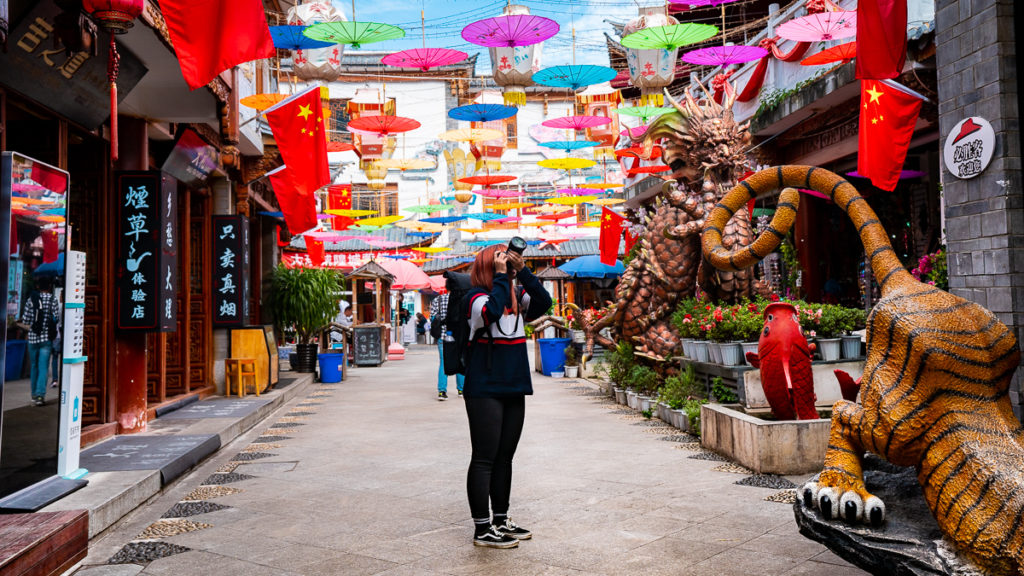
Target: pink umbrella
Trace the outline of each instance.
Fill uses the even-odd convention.
[[[813,14],[791,20],[779,26],[776,33],[782,38],[799,42],[820,42],[856,36],[857,20],[855,11],[833,11]]]
[[[570,116],[547,120],[542,122],[543,126],[554,128],[563,129],[582,130],[599,126],[611,123],[612,119],[608,117],[600,116]]]
[[[556,193],[563,195],[578,196],[591,195],[595,193],[594,189],[578,188],[565,188],[556,190]]]
[[[311,237],[324,242],[340,242],[351,237],[340,235],[334,232],[316,231],[303,234],[303,236]]]
[[[472,191],[475,194],[490,198],[500,198],[517,197],[522,195],[521,191],[515,190],[491,189],[481,189]]]
[[[700,65],[723,66],[748,62],[758,60],[767,55],[769,51],[760,47],[740,45],[732,46],[715,46],[689,51],[682,56],[683,61],[693,64]]]
[[[431,284],[430,289],[439,294],[447,293],[446,286],[446,279],[440,275],[434,276],[429,276],[430,284]]]
[[[431,68],[454,64],[465,60],[468,56],[465,52],[444,48],[418,48],[405,50],[388,55],[382,58],[381,62],[386,65],[399,67],[416,68],[427,71]]]
[[[493,222],[498,223],[508,223],[519,222],[523,219],[520,217],[508,217],[504,218],[493,220]]]
[[[490,18],[471,23],[464,28],[461,34],[462,38],[471,43],[486,47],[504,47],[527,46],[541,42],[555,35],[560,29],[559,24],[553,20],[538,16],[528,15],[507,15]]]
[[[396,278],[390,287],[395,290],[416,290],[431,287],[430,277],[425,274],[421,268],[406,260],[389,259],[376,262]]]
[[[25,193],[43,191],[48,190],[43,186],[34,184],[18,183],[14,183],[12,186],[12,192],[21,192]]]
[[[365,236],[345,235],[341,235],[337,241],[357,240],[368,241],[376,241],[385,240],[386,238],[382,236]]]
[[[670,3],[668,7],[669,11],[681,11],[685,9],[684,6],[692,7],[715,6],[736,1],[737,0],[682,0],[684,1]]]
[[[384,249],[397,247],[402,245],[401,242],[385,240],[363,240],[368,244],[375,247]]]

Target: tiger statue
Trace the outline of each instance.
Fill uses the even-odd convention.
[[[799,193],[793,188],[783,189],[771,225],[748,246],[731,252],[722,245],[722,231],[731,217],[753,197],[785,187],[809,188],[825,194],[848,215],[858,231],[882,295],[867,319],[867,356],[861,388],[861,403],[843,400],[834,404],[824,467],[816,482],[806,483],[801,490],[803,505],[820,509],[823,518],[881,525],[885,518],[885,503],[865,489],[862,455],[869,450],[897,465],[915,466],[926,502],[944,534],[965,556],[993,574],[1024,575],[1024,431],[1012,411],[1007,389],[1021,358],[1015,335],[985,308],[915,279],[902,265],[874,211],[850,183],[828,170],[806,166],[781,166],[760,171],[733,188],[711,212],[702,231],[702,253],[714,267],[724,270],[747,269],[773,251],[792,227],[799,204]]]

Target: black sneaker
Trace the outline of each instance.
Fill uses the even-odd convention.
[[[439,401],[443,401],[447,399],[448,397],[446,392],[444,391],[439,391],[438,394],[438,399]]]
[[[35,404],[33,405],[38,407],[45,406],[45,402],[44,398],[36,397],[33,402]]]
[[[463,392],[462,390],[458,390],[458,397],[463,397]]]
[[[503,524],[494,525],[493,527],[497,532],[514,538],[518,540],[527,540],[532,538],[532,532],[515,524],[511,519],[507,518]]]
[[[499,548],[504,549],[517,547],[519,543],[518,539],[508,535],[498,532],[496,528],[492,526],[488,531],[474,537],[474,545],[484,547]]]

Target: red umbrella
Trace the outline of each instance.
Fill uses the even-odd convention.
[[[582,130],[611,123],[611,118],[602,116],[570,116],[547,120],[542,122],[543,126],[560,129],[565,129]]]
[[[515,190],[493,189],[481,189],[479,190],[473,190],[472,192],[479,195],[490,198],[502,198],[517,197],[522,195],[521,191]]]
[[[405,132],[419,128],[421,126],[420,122],[410,118],[387,115],[374,115],[370,116],[365,116],[349,121],[348,124],[349,128],[373,133],[378,135],[383,136]]]
[[[562,212],[551,214],[546,214],[537,216],[538,219],[551,220],[558,220],[574,216],[576,215],[576,209],[571,209]]]
[[[416,68],[426,71],[435,67],[454,64],[464,60],[469,56],[464,52],[446,48],[416,48],[400,51],[383,57],[381,62],[386,65],[399,67]]]
[[[421,268],[406,260],[389,259],[376,262],[396,278],[390,287],[395,290],[416,290],[431,287],[430,278]]]
[[[353,144],[341,142],[327,142],[327,152],[340,152],[356,150]]]
[[[518,177],[506,175],[478,175],[459,179],[459,182],[476,185],[490,186],[491,185],[514,181]]]
[[[627,169],[626,173],[630,176],[640,174],[651,174],[669,171],[672,169],[668,166],[664,165],[652,165],[648,166],[641,166],[631,169]]]
[[[840,61],[847,62],[852,61],[856,56],[856,41],[838,45],[827,49],[813,55],[801,61],[801,64],[806,66],[815,65],[822,65]]]

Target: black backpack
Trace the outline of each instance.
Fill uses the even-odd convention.
[[[472,339],[469,326],[470,296],[481,290],[473,288],[469,274],[447,271],[444,275],[449,296],[446,316],[442,321],[446,331],[450,332],[452,340],[447,340],[442,348],[444,359],[444,368],[447,375],[465,374],[469,359],[469,351]]]
[[[35,313],[33,323],[31,327],[32,331],[37,334],[45,334],[48,340],[52,342],[56,339],[57,335],[56,322],[49,310],[42,310],[42,300],[40,292],[35,292],[32,297],[32,301]]]

